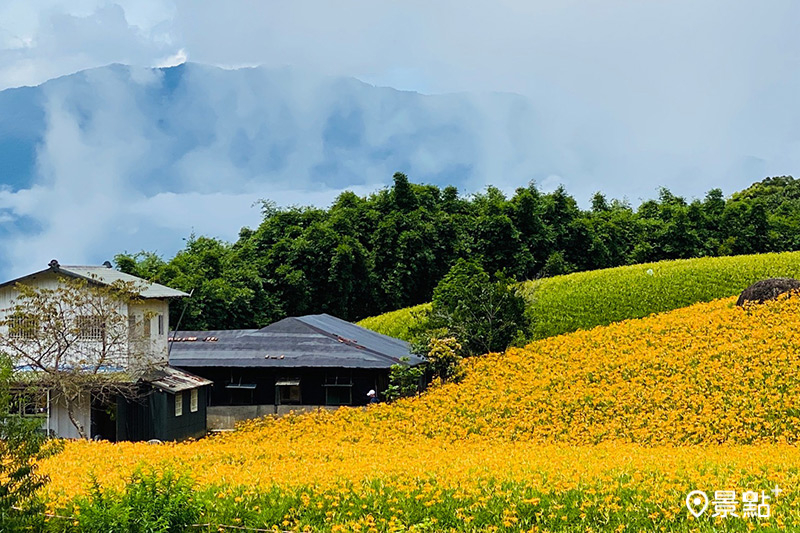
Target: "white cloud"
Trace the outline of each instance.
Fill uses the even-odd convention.
[[[154,66],[160,68],[171,67],[182,64],[186,62],[188,58],[188,56],[185,49],[182,48],[176,52],[176,53],[155,62]]]
[[[100,0],[92,0],[28,2],[24,0],[11,0],[0,5],[0,89],[25,85],[36,85],[51,78],[111,63],[119,63],[151,66],[159,58],[165,58],[179,54],[180,46],[174,43],[175,37],[171,22],[174,9],[169,5],[156,2],[134,2],[112,3]]]

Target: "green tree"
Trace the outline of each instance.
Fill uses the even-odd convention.
[[[663,187],[655,199],[643,201],[636,210],[597,191],[585,210],[561,187],[545,195],[532,184],[518,189],[510,200],[499,188],[489,186],[484,193],[461,197],[455,187],[414,184],[400,171],[393,176],[393,185],[362,198],[353,192],[342,192],[330,208],[280,207],[268,200],[260,201],[263,220],[257,229],[242,228],[235,244],[194,236],[174,258],[166,262],[152,253],[116,256],[121,270],[187,291],[194,290],[182,327],[196,329],[260,327],[288,315],[329,312],[349,321],[429,301],[438,283],[459,258],[473,258],[489,273],[501,271],[515,280],[664,259],[800,249],[800,181],[787,176],[765,179],[725,200],[720,189],[711,189],[703,200],[688,201]]]
[[[47,483],[47,477],[38,473],[37,461],[50,453],[57,451],[57,445],[45,446],[45,436],[41,429],[41,419],[23,417],[19,411],[19,402],[23,400],[22,396],[12,394],[13,373],[10,358],[0,354],[0,530],[9,532],[26,530],[35,531],[43,527],[43,519],[44,505],[37,495],[37,491]]]
[[[393,202],[397,209],[403,212],[411,211],[417,208],[418,204],[418,200],[414,190],[406,175],[400,172],[396,172],[393,177],[394,185],[392,191]]]
[[[389,385],[384,394],[387,401],[393,401],[405,397],[413,396],[419,393],[425,373],[425,369],[424,365],[411,366],[407,364],[407,358],[402,362],[391,366],[389,378]]]
[[[527,262],[519,267],[523,278],[532,278],[539,272],[546,262],[553,244],[552,232],[544,220],[544,206],[541,195],[532,182],[527,188],[518,188],[511,202],[511,217],[518,232],[519,230],[521,243],[527,254],[518,257]]]
[[[144,330],[141,320],[153,318],[145,314],[140,317],[138,327],[131,328],[128,313],[121,310],[139,301],[142,288],[133,283],[118,281],[111,284],[90,283],[82,279],[62,278],[56,287],[15,285],[16,295],[0,319],[0,352],[9,356],[17,366],[29,369],[25,376],[32,386],[50,389],[50,401],[63,403],[70,421],[83,439],[89,435],[78,415],[79,406],[89,392],[101,401],[114,400],[118,396],[137,397],[136,379],[164,361],[157,359],[148,348],[149,344],[130,332]]]
[[[514,342],[523,338],[528,330],[524,299],[518,294],[508,278],[498,275],[493,281],[478,263],[459,259],[437,286],[434,292],[430,323],[432,328],[443,327],[460,342],[467,355],[475,355],[495,351],[502,351]]]

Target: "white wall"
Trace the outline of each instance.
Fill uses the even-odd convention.
[[[49,429],[55,432],[57,436],[65,438],[81,438],[75,427],[70,420],[66,406],[62,399],[51,401],[50,410]],[[76,418],[82,423],[87,436],[90,436],[91,430],[91,411],[90,396],[87,392],[79,400],[76,408],[74,409]],[[47,429],[48,423],[45,419],[42,426]]]
[[[119,354],[112,358],[124,363],[128,361],[128,353],[145,354],[151,362],[167,362],[167,342],[169,326],[169,299],[147,299],[131,305],[121,304],[119,312],[127,318],[131,312],[135,316],[137,327],[136,344],[127,347],[121,346]],[[22,281],[26,284],[42,288],[55,289],[59,284],[59,278],[55,273],[46,272],[38,275],[26,278]],[[4,318],[9,308],[13,306],[18,295],[18,291],[12,286],[0,288],[0,318]],[[143,322],[146,318],[150,321],[150,339],[142,339]],[[163,333],[159,334],[158,323],[158,315],[163,316]],[[127,333],[128,327],[126,319],[122,325]],[[8,328],[1,328],[0,334],[5,334]]]
[[[167,300],[148,299],[138,303],[130,304],[128,311],[129,315],[135,316],[137,327],[136,336],[143,341],[139,347],[153,361],[166,363],[168,358],[167,352],[168,348],[169,314],[169,305]],[[150,338],[139,337],[143,335],[145,329],[142,324],[148,320],[150,324]],[[163,330],[160,334],[158,328],[159,316],[163,317]]]

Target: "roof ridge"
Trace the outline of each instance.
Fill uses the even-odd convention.
[[[108,286],[113,284],[115,278],[134,278],[137,284],[142,284],[141,296],[146,299],[151,298],[168,298],[189,296],[189,294],[160,283],[152,281],[118,270],[102,266],[62,265],[55,264],[48,268],[21,276],[1,283],[0,288],[11,286],[16,283],[20,283],[27,279],[46,274],[51,274],[81,279],[91,283]],[[165,294],[152,294],[163,290],[170,291]],[[144,293],[151,291],[149,295]]]
[[[349,345],[362,350],[369,352],[382,358],[397,363],[402,363],[401,358],[382,353],[355,342],[351,343],[345,341],[355,341],[352,339],[347,339],[331,332],[326,331],[314,325],[310,324],[304,320],[301,319],[304,317],[288,317],[296,320],[313,330],[339,342],[345,342]],[[355,326],[356,325],[336,317],[332,317],[339,320]],[[321,316],[319,315],[305,315],[308,316]]]

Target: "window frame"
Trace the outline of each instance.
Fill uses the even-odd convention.
[[[325,406],[344,406],[353,405],[353,380],[351,371],[346,373],[340,373],[326,374],[325,381],[323,385],[325,392]]]
[[[15,339],[28,340],[36,339],[40,326],[39,321],[36,316],[30,313],[23,313],[17,312],[8,316],[7,321],[7,325],[9,338]]]
[[[175,417],[180,417],[183,413],[183,392],[177,392],[174,399],[175,401]]]
[[[26,418],[42,418],[47,417],[48,411],[48,399],[47,392],[43,391],[38,391],[34,393],[22,392],[16,392],[12,394],[10,411]]]
[[[198,411],[199,407],[199,392],[197,388],[193,388],[195,389],[191,389],[190,396],[190,412],[194,413]]]
[[[104,339],[106,334],[106,325],[102,317],[94,315],[78,315],[75,319],[75,326],[77,333],[78,340],[85,341],[100,341]]]

